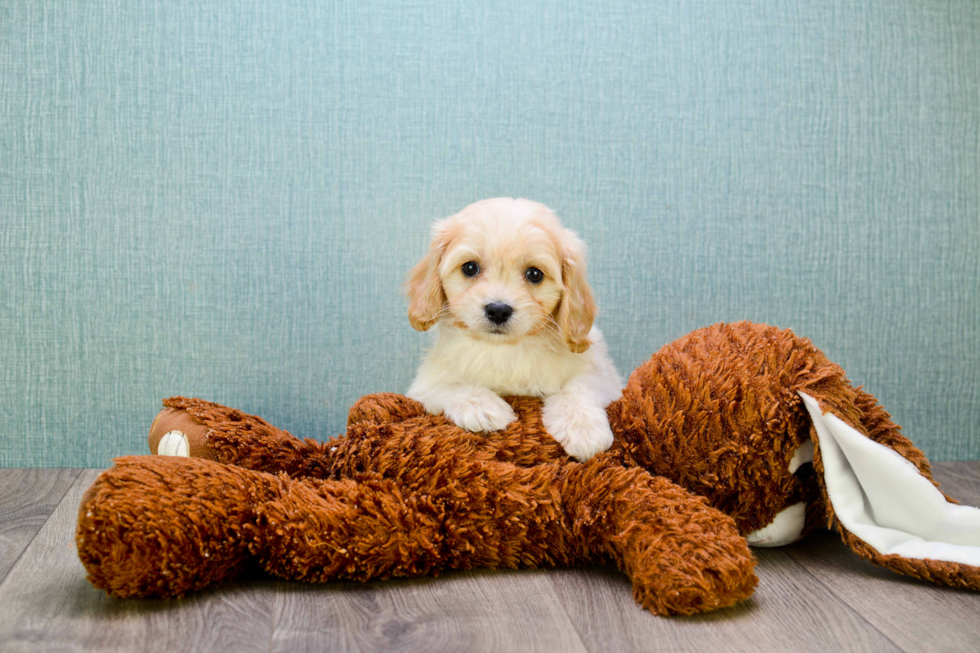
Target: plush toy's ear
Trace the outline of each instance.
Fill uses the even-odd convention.
[[[890,442],[891,446],[876,441],[821,406],[817,399],[804,392],[800,392],[812,421],[818,476],[828,500],[827,508],[846,544],[858,554],[874,563],[914,577],[952,586],[980,589],[980,509],[950,502],[923,471],[929,467],[924,455],[894,429],[878,428],[877,437]],[[883,410],[875,405],[876,421],[892,426]],[[895,449],[896,445],[905,450],[904,455]]]
[[[439,271],[440,262],[451,240],[452,235],[449,220],[442,220],[433,225],[431,242],[428,253],[410,272],[405,283],[405,291],[409,300],[408,316],[412,327],[419,331],[426,331],[437,322],[447,299],[442,287]]]
[[[585,352],[591,344],[588,336],[592,326],[596,312],[593,294],[586,277],[586,252],[584,244],[574,233],[566,230],[561,241],[561,266],[563,289],[561,300],[555,312],[555,318],[566,343],[571,351],[577,353]]]

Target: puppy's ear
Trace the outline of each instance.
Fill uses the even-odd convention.
[[[588,335],[592,327],[596,312],[593,294],[586,278],[586,257],[585,246],[575,234],[567,231],[561,245],[561,259],[562,280],[564,288],[560,302],[556,312],[556,320],[567,345],[573,353],[582,353],[587,351],[591,344]]]
[[[409,300],[408,315],[412,327],[419,331],[426,331],[434,325],[447,299],[443,289],[439,275],[439,266],[450,239],[447,221],[440,221],[433,226],[432,239],[428,253],[408,274],[405,284],[405,290]]]

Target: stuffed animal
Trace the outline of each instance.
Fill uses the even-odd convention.
[[[507,398],[520,418],[501,432],[469,433],[398,394],[364,396],[350,411],[346,433],[323,443],[298,439],[260,419],[201,399],[168,398],[150,429],[151,451],[165,455],[120,458],[87,490],[78,512],[77,548],[92,583],[117,597],[174,597],[218,583],[252,564],[282,578],[315,582],[425,575],[477,567],[567,566],[612,559],[632,580],[636,601],[655,614],[689,614],[729,606],[751,595],[757,582],[750,547],[791,543],[816,526],[833,526],[856,554],[903,574],[948,585],[980,589],[980,510],[954,504],[936,488],[925,456],[906,439],[871,395],[851,386],[843,373],[807,340],[777,328],[744,322],[706,327],[662,348],[632,374],[622,395],[606,411],[616,439],[612,448],[581,464],[570,459],[542,427],[540,400],[526,397]]]

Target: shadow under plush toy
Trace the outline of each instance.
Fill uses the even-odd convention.
[[[252,561],[279,577],[313,582],[425,575],[453,569],[573,565],[612,558],[632,580],[636,601],[656,614],[687,614],[729,606],[751,595],[757,582],[749,544],[776,546],[794,541],[814,526],[831,525],[856,554],[900,573],[948,585],[980,590],[980,510],[954,504],[936,488],[925,456],[907,440],[872,396],[850,385],[843,372],[808,341],[785,330],[745,322],[700,329],[663,348],[632,374],[622,396],[607,408],[616,441],[612,448],[584,463],[573,462],[543,429],[538,399],[509,398],[520,419],[505,430],[484,435],[467,432],[405,397],[388,393],[364,397],[351,408],[346,434],[324,443],[302,441],[256,417],[202,400],[170,398],[150,429],[150,448],[179,455],[119,458],[86,492],[79,510],[76,546],[93,584],[118,597],[176,597],[232,577]]]

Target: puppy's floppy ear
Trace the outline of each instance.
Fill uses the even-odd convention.
[[[405,284],[405,290],[409,300],[408,315],[412,327],[419,331],[426,331],[434,325],[447,299],[443,289],[439,275],[439,265],[450,240],[450,231],[448,221],[444,220],[433,224],[431,244],[428,253],[408,274]]]
[[[575,234],[566,230],[561,243],[561,261],[562,281],[564,288],[560,302],[556,312],[556,321],[568,347],[573,353],[584,353],[591,345],[588,335],[592,327],[596,311],[592,290],[586,281],[586,253],[584,244]]]

